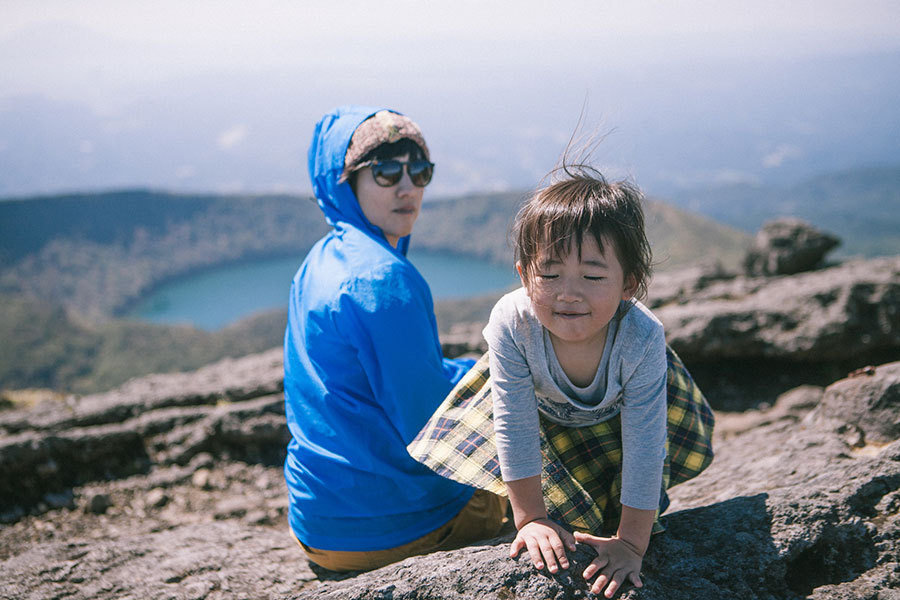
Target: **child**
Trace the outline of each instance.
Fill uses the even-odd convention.
[[[515,226],[516,264],[523,287],[504,296],[495,306],[484,334],[489,346],[489,380],[483,361],[463,379],[410,448],[412,455],[445,476],[497,491],[496,475],[502,475],[518,532],[509,551],[512,558],[526,548],[535,567],[553,572],[570,567],[565,550],[574,551],[576,541],[591,545],[598,555],[582,574],[587,580],[597,576],[590,591],[611,597],[628,580],[640,588],[640,567],[658,516],[668,503],[665,488],[696,475],[711,462],[712,413],[678,358],[667,348],[662,325],[639,300],[646,292],[650,271],[651,252],[645,233],[640,191],[628,183],[610,183],[589,167],[564,167],[562,179],[537,192],[517,214]],[[477,413],[493,424],[496,451],[487,433],[471,415]],[[611,537],[599,537],[602,531],[618,521],[618,530]],[[471,468],[474,461],[482,467],[474,475]],[[568,527],[591,531],[570,533]]]

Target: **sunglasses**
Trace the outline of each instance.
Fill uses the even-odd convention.
[[[358,165],[356,170],[371,166],[374,181],[381,187],[390,187],[399,183],[402,177],[404,164],[411,181],[416,187],[424,187],[429,184],[432,178],[435,164],[425,160],[419,160],[403,162],[394,159],[383,161],[370,160]]]

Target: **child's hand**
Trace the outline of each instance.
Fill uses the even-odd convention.
[[[576,541],[590,545],[595,549],[598,555],[585,570],[583,574],[584,578],[588,580],[599,572],[600,573],[591,588],[591,593],[598,594],[606,587],[605,597],[611,598],[628,579],[637,587],[642,587],[642,583],[639,577],[643,556],[633,545],[624,540],[615,537],[611,538],[603,538],[576,531],[575,536]]]
[[[510,557],[515,558],[523,548],[527,549],[535,568],[542,570],[546,562],[550,573],[556,573],[560,567],[567,570],[570,565],[564,550],[575,551],[575,539],[572,534],[548,518],[542,518],[530,522],[521,527],[512,543],[510,551]]]

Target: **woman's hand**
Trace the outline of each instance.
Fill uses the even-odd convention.
[[[575,551],[575,539],[572,534],[548,518],[540,518],[527,523],[519,529],[510,549],[510,557],[515,558],[523,548],[527,549],[533,564],[537,569],[543,569],[545,562],[550,573],[557,573],[560,568],[569,569],[569,563],[565,550]]]
[[[598,555],[585,570],[583,574],[585,580],[589,580],[599,573],[591,588],[591,593],[600,594],[606,586],[605,596],[610,599],[628,579],[637,587],[642,587],[642,582],[639,575],[642,563],[643,553],[636,547],[630,543],[617,537],[609,538],[603,538],[580,532],[575,532],[575,540],[592,546]]]

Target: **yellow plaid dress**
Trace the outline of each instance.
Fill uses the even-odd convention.
[[[545,501],[550,517],[574,529],[593,533],[614,531],[619,521],[622,459],[621,422],[618,416],[598,424],[578,428],[559,425],[541,416],[542,486]],[[506,488],[501,476],[493,430],[491,384],[487,355],[484,355],[457,385],[408,447],[411,456],[442,476],[501,495],[506,495]],[[662,488],[664,501],[667,506],[666,489],[696,476],[711,463],[713,456],[711,440],[714,422],[713,414],[704,396],[675,352],[667,347],[667,386],[668,420],[667,458],[664,465]],[[657,516],[654,532],[663,531]]]

